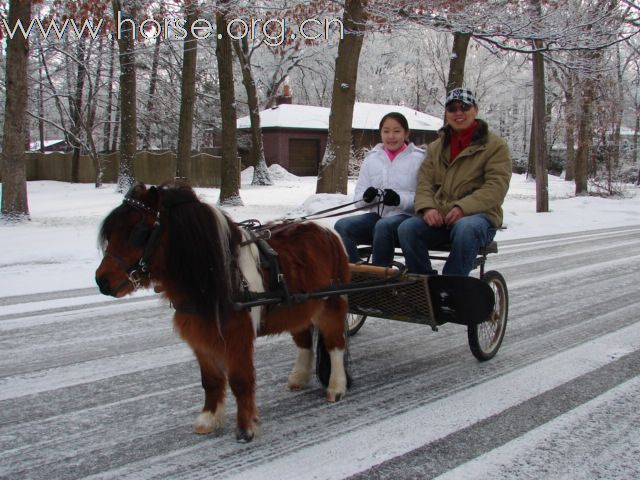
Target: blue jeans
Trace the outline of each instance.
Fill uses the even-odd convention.
[[[429,250],[451,242],[451,251],[445,263],[442,273],[446,275],[468,275],[472,269],[474,261],[480,249],[492,241],[496,232],[489,220],[484,214],[478,214],[463,217],[450,228],[446,227],[429,227],[420,216],[410,218],[401,224],[398,230],[399,241],[405,258],[406,267],[410,273],[427,274],[438,274],[432,267],[429,257]]]
[[[335,229],[341,237],[351,263],[355,263],[361,260],[357,249],[358,245],[372,245],[372,264],[380,266],[388,266],[392,264],[394,256],[395,247],[398,241],[398,228],[400,224],[411,217],[405,214],[399,214],[381,218],[377,213],[366,213],[361,215],[342,218],[335,223]]]

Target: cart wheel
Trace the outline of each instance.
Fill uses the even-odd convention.
[[[365,322],[367,316],[361,314],[347,313],[346,321],[347,335],[350,336],[354,336],[358,332]]]
[[[507,323],[508,313],[508,292],[506,283],[504,277],[496,271],[487,271],[482,278],[493,290],[495,298],[495,304],[494,309],[488,320],[480,324],[468,327],[468,340],[471,351],[476,358],[480,361],[486,361],[494,357],[498,351],[504,337]]]

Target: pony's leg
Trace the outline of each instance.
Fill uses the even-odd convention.
[[[231,365],[229,371],[229,384],[237,402],[237,421],[236,438],[238,442],[247,443],[252,440],[257,432],[259,425],[259,419],[255,402],[255,369],[251,360],[249,365]]]
[[[344,361],[344,356],[346,347],[345,332],[345,319],[348,307],[346,301],[340,297],[334,297],[325,300],[323,313],[318,323],[318,328],[323,338],[325,347],[329,354],[331,367],[331,371],[327,388],[326,393],[327,400],[332,402],[341,400],[346,395],[347,385],[347,376]]]
[[[312,333],[312,329],[308,329],[291,335],[297,347],[297,355],[295,363],[291,372],[288,378],[288,388],[291,390],[298,390],[304,388],[308,383],[311,377],[313,366]]]
[[[200,366],[202,386],[203,386],[205,397],[203,409],[195,421],[194,428],[195,433],[202,434],[208,434],[222,427],[224,420],[224,413],[225,407],[224,403],[226,386],[226,378],[224,372],[214,361],[208,354],[195,352]]]
[[[255,399],[255,389],[256,383],[253,359],[254,335],[253,327],[248,316],[245,321],[234,318],[229,323],[235,322],[233,334],[226,334],[227,343],[226,354],[228,379],[229,385],[236,399],[237,407],[237,421],[236,438],[238,442],[246,443],[251,441],[257,432],[259,425],[259,419]]]

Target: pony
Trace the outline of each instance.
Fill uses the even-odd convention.
[[[195,192],[187,183],[169,182],[156,187],[136,183],[125,196],[122,203],[110,212],[102,222],[98,239],[104,256],[94,275],[101,293],[120,298],[140,288],[153,288],[164,295],[175,308],[173,323],[178,334],[192,349],[199,364],[205,403],[193,426],[197,434],[212,433],[223,426],[226,388],[228,384],[237,401],[236,440],[250,443],[258,429],[259,421],[255,398],[254,340],[258,336],[290,332],[297,347],[297,356],[287,382],[289,390],[298,390],[306,386],[310,379],[314,363],[313,346],[314,327],[318,330],[317,364],[331,371],[319,376],[325,387],[327,400],[334,403],[345,396],[349,381],[345,368],[347,299],[339,294],[289,303],[287,292],[314,292],[331,285],[350,282],[348,260],[340,238],[331,230],[309,221],[278,222],[264,226],[256,232],[236,225],[226,213],[199,200]],[[243,299],[255,299],[257,294],[267,295],[275,289],[285,293],[282,302],[278,293],[273,304],[247,307]],[[261,262],[260,239],[269,235],[267,246],[276,262]]]

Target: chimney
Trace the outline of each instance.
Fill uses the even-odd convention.
[[[283,94],[276,97],[276,105],[287,104],[292,104],[292,99],[290,86],[286,82],[283,86]]]

